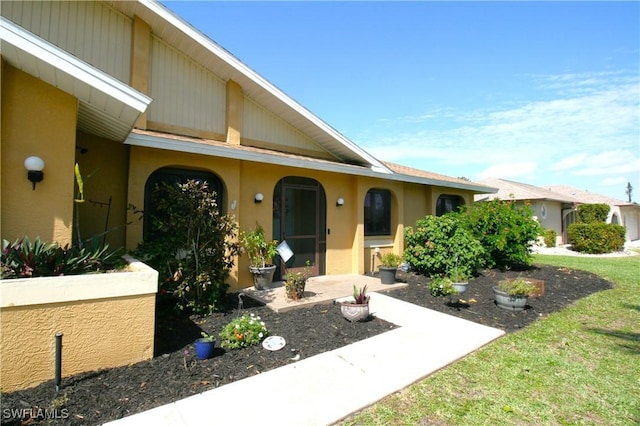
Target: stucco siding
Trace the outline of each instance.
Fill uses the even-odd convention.
[[[3,16],[35,34],[121,81],[127,83],[130,75],[131,19],[99,2],[56,2],[4,1],[0,9]]]
[[[155,309],[155,290],[150,294],[112,298],[9,307],[5,306],[0,309],[1,344],[0,349],[0,370],[3,392],[27,388],[54,378],[55,354],[55,336],[57,332],[63,333],[62,376],[66,377],[83,372],[130,364],[153,357]],[[150,282],[154,284],[158,276],[154,274]]]
[[[622,218],[623,224],[626,229],[626,241],[634,241],[640,239],[640,207],[636,206],[631,207],[620,207]]]
[[[76,161],[84,178],[84,194],[85,202],[76,204],[78,211],[80,234],[83,240],[96,236],[105,236],[105,241],[113,248],[125,247],[125,236],[127,201],[128,157],[129,147],[103,138],[78,132],[77,137],[77,146],[85,151],[76,150]]]
[[[77,99],[6,64],[2,68],[2,78],[1,111],[2,115],[1,166],[1,221],[2,238],[12,241],[25,235],[33,239],[38,236],[49,242],[56,241],[63,244],[71,242],[74,182],[73,177],[77,107]],[[24,160],[30,156],[38,156],[45,161],[43,181],[37,183],[35,190],[27,179],[27,172],[24,167]]]
[[[150,95],[154,100],[148,110],[148,121],[163,124],[164,128],[191,129],[188,134],[196,136],[210,134],[225,134],[225,82],[198,64],[191,60],[185,55],[156,37],[152,37],[152,43],[150,85]]]

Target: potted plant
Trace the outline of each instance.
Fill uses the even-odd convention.
[[[250,261],[250,271],[253,275],[254,281],[254,285],[257,290],[262,290],[272,282],[276,267],[272,262],[273,257],[277,255],[277,240],[267,240],[265,236],[264,229],[257,223],[251,232],[240,232],[240,242],[241,246],[248,256]]]
[[[353,300],[341,301],[341,312],[345,319],[349,320],[350,322],[367,320],[370,314],[369,307],[369,301],[370,297],[366,294],[366,285],[358,290],[354,284],[353,289]]]
[[[265,323],[260,317],[251,312],[249,315],[245,314],[234,319],[225,326],[220,333],[221,343],[221,347],[228,349],[238,349],[259,344],[264,339],[270,334]]]
[[[285,293],[288,298],[292,300],[297,300],[301,299],[304,295],[305,286],[308,279],[310,275],[309,263],[308,262],[303,271],[292,272],[285,274],[285,280],[284,284],[285,288]]]
[[[210,358],[213,356],[215,349],[215,337],[205,332],[201,332],[202,337],[195,340],[195,349],[196,355],[198,359],[203,360]]]
[[[460,268],[455,267],[451,272],[449,276],[453,286],[456,290],[459,295],[465,292],[470,279],[470,274]]]
[[[536,291],[536,286],[522,277],[519,277],[514,279],[507,279],[499,281],[498,285],[493,287],[496,304],[501,308],[509,310],[519,311],[523,310],[526,306],[530,293]]]
[[[436,297],[440,297],[451,296],[459,293],[455,286],[453,281],[450,277],[444,276],[438,276],[432,278],[430,285],[430,292],[432,296]]]
[[[381,265],[378,267],[379,271],[380,279],[382,284],[394,284],[396,280],[396,273],[399,266],[402,260],[401,256],[397,254],[389,252],[384,254],[380,256]]]

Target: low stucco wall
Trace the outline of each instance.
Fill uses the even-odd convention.
[[[84,372],[125,365],[149,359],[153,356],[155,316],[155,294],[157,290],[157,272],[138,262],[133,262],[132,271],[104,274],[7,280],[0,283],[0,383],[3,393],[31,387],[55,377],[55,334],[62,332],[62,374],[64,387],[64,377]]]

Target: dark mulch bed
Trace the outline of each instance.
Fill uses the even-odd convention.
[[[244,312],[257,314],[265,321],[271,334],[283,336],[288,343],[281,351],[269,352],[259,346],[232,351],[218,350],[215,357],[204,361],[197,360],[194,353],[193,342],[204,331],[217,334],[237,313],[237,295],[231,294],[228,299],[226,312],[206,318],[191,318],[157,321],[156,344],[157,355],[151,360],[124,367],[66,377],[62,381],[62,387],[57,394],[52,380],[33,388],[2,395],[2,424],[22,424],[5,410],[12,409],[50,410],[57,406],[57,417],[65,417],[51,422],[59,424],[98,424],[146,410],[294,362],[293,358],[298,354],[301,360],[384,332],[396,326],[376,318],[362,323],[350,323],[343,319],[338,306],[330,304],[300,309],[278,314],[244,297]],[[464,301],[435,298],[429,295],[428,278],[410,273],[398,272],[398,279],[409,284],[407,288],[388,292],[388,295],[422,306],[511,332],[518,330],[592,293],[611,288],[611,283],[589,273],[545,266],[523,271],[509,271],[485,270],[471,282],[462,297]],[[501,279],[518,275],[545,280],[545,296],[531,299],[527,310],[519,312],[508,311],[496,307],[491,287]],[[42,419],[33,419],[37,423]]]

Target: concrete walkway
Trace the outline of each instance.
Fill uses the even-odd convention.
[[[142,424],[174,426],[179,425],[189,426],[221,424],[240,425],[270,424],[304,426],[331,425],[395,392],[400,390],[463,357],[504,334],[503,331],[424,308],[378,293],[371,293],[370,310],[376,316],[401,327],[382,334],[341,348],[292,363],[288,365],[141,413],[108,423],[114,426],[138,425]]]

